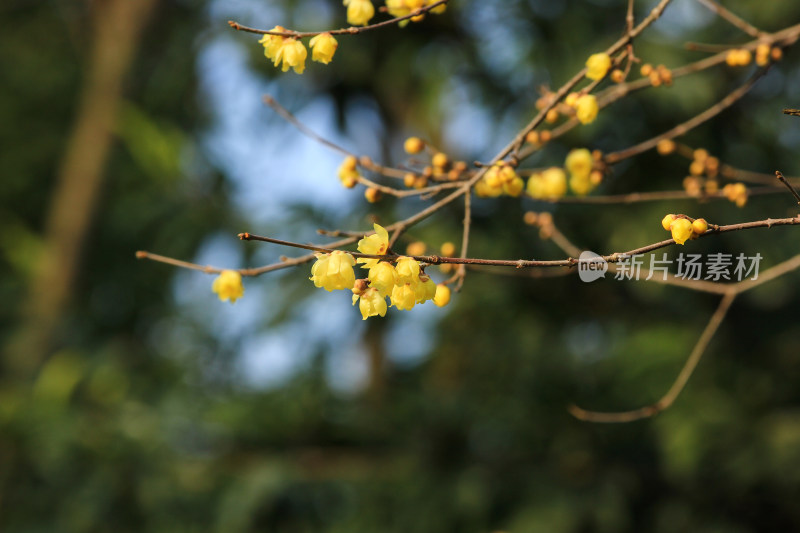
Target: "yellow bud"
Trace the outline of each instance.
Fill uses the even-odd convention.
[[[442,284],[438,284],[436,287],[436,291],[433,300],[435,305],[439,307],[444,307],[449,303],[451,295],[451,291],[446,285]]]
[[[704,234],[708,229],[708,224],[706,220],[701,218],[695,220],[692,224],[692,228],[694,233],[700,235]]]
[[[610,77],[613,82],[618,84],[623,82],[625,78],[624,72],[622,70],[618,69],[614,69],[611,73]]]
[[[649,77],[652,72],[653,72],[653,68],[651,64],[647,63],[641,66],[640,72],[641,76],[645,77]]]
[[[415,154],[419,153],[425,149],[425,143],[420,138],[416,137],[410,137],[404,141],[404,150],[409,154]]]
[[[566,105],[567,105],[571,107],[575,107],[578,99],[579,98],[579,94],[577,92],[573,92],[568,94],[564,101]]]
[[[669,231],[672,224],[677,218],[677,216],[673,214],[667,214],[662,220],[662,226],[665,230]]]
[[[445,168],[449,163],[449,158],[445,153],[439,152],[432,157],[432,164],[434,167]]]
[[[406,255],[411,256],[420,256],[425,254],[426,250],[426,246],[424,242],[420,241],[415,241],[407,245],[406,251]]]
[[[694,160],[690,165],[689,170],[690,174],[694,176],[698,176],[702,175],[705,169],[705,165],[703,161]]]
[[[376,188],[370,187],[366,189],[364,194],[366,199],[369,203],[375,203],[379,201],[382,197],[382,192]]]
[[[545,118],[546,122],[551,123],[555,123],[558,119],[559,118],[559,114],[557,110],[555,109],[551,109],[546,113]]]
[[[536,212],[531,211],[527,211],[523,216],[523,221],[526,225],[530,225],[532,226],[537,224],[538,220],[538,216]]]
[[[456,246],[451,242],[444,242],[441,247],[440,252],[443,257],[454,257],[456,253]]]
[[[585,76],[588,78],[597,81],[605,77],[612,64],[610,56],[605,53],[598,53],[590,56],[586,62],[587,71]]]
[[[661,155],[667,155],[672,153],[676,150],[676,145],[674,141],[670,139],[663,139],[657,143],[657,152]]]
[[[550,141],[552,137],[552,134],[550,130],[541,130],[539,133],[539,139],[542,144],[546,143]]]
[[[406,187],[409,188],[413,187],[415,183],[417,176],[413,173],[406,173],[403,178],[403,182]]]

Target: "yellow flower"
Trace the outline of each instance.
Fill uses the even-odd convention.
[[[357,181],[360,176],[357,170],[357,159],[353,156],[347,156],[339,167],[337,171],[338,176],[343,186],[347,188],[352,188],[356,185]]]
[[[590,151],[584,148],[582,149],[574,149],[570,151],[565,161],[565,166],[568,172],[574,177],[578,177],[588,179],[592,169],[593,161]]]
[[[612,62],[608,54],[604,53],[597,53],[590,56],[586,62],[587,71],[585,76],[588,78],[596,81],[604,78],[611,66]]]
[[[692,224],[693,228],[693,232],[698,235],[704,234],[708,229],[708,224],[706,220],[701,218],[695,220]]]
[[[510,181],[503,184],[503,191],[508,195],[514,197],[518,197],[521,193],[525,187],[525,182],[520,177],[516,176]]]
[[[442,284],[438,284],[436,288],[436,292],[433,300],[435,305],[439,307],[444,307],[449,303],[451,295],[451,290],[446,285]]]
[[[576,103],[576,115],[579,121],[583,124],[588,124],[594,121],[598,112],[598,107],[596,97],[593,95],[584,95],[579,97]]]
[[[312,277],[310,278],[314,283],[316,287],[321,287],[328,291],[347,289],[352,289],[355,283],[355,277],[353,269],[355,262],[353,256],[342,251],[337,250],[329,254],[316,254],[317,260],[312,267]]]
[[[420,270],[419,263],[411,257],[401,257],[396,261],[397,284],[409,283],[416,285],[420,280]]]
[[[212,291],[216,293],[221,301],[229,300],[231,303],[235,303],[236,300],[243,297],[244,289],[242,282],[242,277],[239,272],[231,270],[223,270],[214,281],[212,285]]]
[[[670,227],[672,237],[677,244],[683,245],[687,240],[691,238],[694,232],[692,224],[687,218],[679,218],[672,223]]]
[[[445,12],[446,10],[447,5],[446,4],[442,4],[430,10],[431,14],[441,14]],[[426,5],[430,5],[436,2],[438,0],[426,0]]]
[[[361,296],[353,294],[353,306],[360,297],[359,308],[362,315],[362,319],[365,320],[371,316],[385,316],[387,309],[387,305],[384,297],[375,288],[368,288]]]
[[[723,187],[722,191],[729,201],[734,202],[738,207],[742,207],[746,204],[748,197],[747,187],[742,183],[736,183],[734,184],[727,184]]]
[[[540,173],[533,174],[529,179],[527,186],[527,193],[534,198],[557,198],[563,196],[566,192],[567,184],[565,171],[558,167],[552,167]]]
[[[595,185],[589,178],[588,176],[584,178],[576,175],[572,175],[569,181],[569,186],[573,193],[579,196],[585,196],[594,189]]]
[[[401,310],[409,310],[413,308],[416,302],[416,296],[415,289],[410,283],[402,283],[404,284],[395,285],[392,292],[391,299],[391,304]]]
[[[331,61],[338,46],[338,42],[331,34],[326,32],[315,36],[310,40],[309,44],[312,49],[312,60],[326,64],[327,64]]]
[[[371,286],[377,290],[383,296],[389,296],[397,280],[397,273],[394,266],[390,262],[380,261],[369,270],[368,278]]]
[[[370,0],[343,0],[343,5],[347,7],[347,19],[348,23],[357,26],[362,25],[366,25],[374,15],[375,11],[373,6]]]
[[[305,62],[307,55],[307,50],[301,41],[296,39],[288,38],[283,40],[273,59],[273,64],[277,67],[282,61],[282,72],[288,71],[290,67],[293,67],[295,72],[299,74],[303,73],[305,66]]]
[[[265,56],[269,59],[273,59],[284,41],[284,37],[275,35],[264,34],[258,42],[263,45]],[[286,30],[281,26],[276,26],[269,31],[280,32],[285,32]]]
[[[416,284],[415,293],[416,303],[421,304],[428,300],[430,300],[434,298],[436,291],[436,283],[429,277],[423,274],[419,277],[420,282]]]
[[[374,223],[375,234],[370,235],[363,238],[359,241],[357,247],[358,251],[364,254],[375,255],[384,255],[388,249],[388,233],[384,227]],[[378,263],[378,259],[360,258],[356,261],[360,264],[364,264],[365,268],[371,268]]]
[[[662,220],[662,226],[665,230],[669,231],[672,224],[678,217],[676,215],[672,214],[667,214]]]

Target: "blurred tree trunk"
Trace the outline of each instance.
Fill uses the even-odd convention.
[[[112,134],[126,74],[130,69],[141,34],[157,0],[95,0],[88,3],[92,25],[92,35],[85,76],[76,108],[75,118],[58,171],[45,226],[44,249],[37,270],[31,280],[29,296],[19,333],[11,342],[8,364],[23,375],[32,373],[47,355],[67,307],[78,272],[82,247],[89,229],[103,179],[103,172],[112,142]]]

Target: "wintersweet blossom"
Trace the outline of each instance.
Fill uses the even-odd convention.
[[[373,4],[370,0],[343,0],[343,5],[347,7],[347,19],[348,23],[357,26],[361,26],[366,25],[373,16],[375,12]]]
[[[583,124],[588,124],[594,121],[598,113],[598,104],[595,96],[587,94],[579,97],[576,103],[576,115],[579,121]]]
[[[387,230],[378,224],[374,224],[375,234],[370,235],[363,238],[359,241],[357,247],[358,251],[364,254],[375,255],[383,255],[387,252],[389,239]],[[366,268],[371,268],[378,263],[378,259],[360,258],[356,261]]]
[[[411,310],[416,303],[416,293],[415,288],[409,283],[400,283],[402,284],[395,285],[392,291],[391,298],[391,305],[401,310]]]
[[[437,288],[436,283],[431,278],[426,275],[421,275],[415,289],[415,298],[417,304],[421,304],[429,300],[432,300],[435,296]]]
[[[403,256],[398,259],[396,263],[397,283],[400,284],[408,283],[416,285],[420,280],[420,270],[419,263],[411,257]]]
[[[362,315],[362,319],[365,320],[371,316],[385,316],[387,309],[387,304],[384,296],[382,296],[376,288],[369,288],[359,295],[353,294],[353,305],[355,305],[356,301],[359,301],[359,309]]]
[[[566,193],[567,187],[566,173],[560,167],[552,167],[542,172],[533,174],[529,179],[527,186],[527,191],[530,196],[534,198],[557,198],[562,196]]]
[[[588,78],[597,81],[605,77],[612,64],[610,56],[605,53],[597,53],[590,56],[586,62],[587,71],[585,76]]]
[[[393,288],[397,281],[397,273],[395,268],[391,263],[384,261],[380,261],[369,270],[368,278],[371,286],[377,290],[383,296],[389,296]]]
[[[593,161],[590,151],[585,148],[580,149],[574,149],[570,151],[565,160],[565,169],[573,176],[577,176],[588,179],[592,169]]]
[[[355,264],[355,260],[352,255],[342,251],[336,250],[329,254],[316,254],[317,260],[312,267],[312,277],[310,278],[314,283],[316,287],[321,287],[328,291],[348,289],[352,289],[355,283],[355,278],[353,267]]]
[[[330,63],[338,46],[337,40],[329,33],[325,32],[312,37],[309,44],[312,49],[312,60],[326,64]]]
[[[279,35],[264,34],[258,42],[263,45],[265,57],[269,59],[273,59],[284,41],[284,37]],[[286,30],[281,26],[276,26],[269,31],[280,32],[285,32]]]
[[[683,245],[686,241],[692,237],[693,233],[693,229],[692,222],[685,218],[680,218],[671,223],[670,229],[673,238],[677,244]]]
[[[223,270],[214,281],[212,285],[212,291],[217,294],[221,301],[229,300],[231,303],[235,303],[236,300],[243,297],[244,289],[242,282],[242,277],[239,272],[232,270]]]
[[[297,74],[302,74],[305,67],[305,61],[307,57],[307,50],[301,41],[293,38],[284,39],[273,58],[273,64],[277,67],[279,63],[282,63],[282,71],[286,73],[292,67]]]

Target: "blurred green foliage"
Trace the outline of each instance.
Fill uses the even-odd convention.
[[[325,344],[316,344],[306,366],[276,387],[260,388],[240,382],[234,368],[247,335],[278,331],[308,319],[298,310],[316,304],[304,268],[247,284],[252,299],[258,283],[267,284],[272,312],[242,338],[226,336],[219,322],[187,314],[176,269],[132,259],[137,248],[192,260],[210,235],[232,236],[248,227],[248,215],[230,200],[234,180],[204,156],[203,136],[217,121],[198,88],[197,56],[204,42],[223,37],[246,44],[252,69],[297,111],[318,95],[334,100],[342,132],[361,126],[348,111],[367,100],[382,121],[381,158],[398,160],[400,139],[418,133],[463,159],[486,158],[533,115],[539,84],[558,85],[623,31],[626,1],[453,1],[446,15],[408,26],[343,38],[335,60],[328,68],[313,64],[301,80],[273,71],[250,36],[232,35],[207,2],[161,1],[129,74],[104,188],[76,286],[49,356],[32,379],[20,378],[4,365],[0,388],[0,529],[4,532],[342,532],[643,532],[710,532],[791,531],[800,529],[800,392],[800,328],[792,315],[799,299],[795,272],[738,299],[684,393],[671,409],[651,420],[625,425],[594,425],[576,421],[564,409],[570,403],[598,409],[624,409],[652,402],[668,388],[718,302],[715,296],[635,282],[580,283],[575,276],[537,279],[473,271],[433,329],[433,345],[418,364],[404,364],[389,357],[397,313],[361,326],[357,312],[346,322],[373,366],[365,388],[345,394],[330,385]],[[10,342],[19,326],[29,281],[41,251],[43,223],[86,67],[88,3],[16,1],[0,8],[5,24],[0,36],[0,158],[3,168],[0,194],[0,342]],[[558,250],[520,222],[525,209],[553,210],[557,226],[584,248],[603,252],[626,249],[666,237],[657,223],[666,212],[701,214],[714,223],[750,220],[793,213],[789,196],[754,197],[743,211],[727,203],[667,202],[626,206],[550,206],[506,199],[475,202],[470,255],[485,257],[562,257]],[[798,50],[787,49],[784,60],[743,101],[685,137],[735,167],[798,175],[799,121],[779,114],[786,105],[798,106]],[[676,82],[673,88],[644,91],[603,111],[595,125],[577,130],[533,160],[536,166],[558,164],[575,145],[614,151],[659,133],[713,104],[744,76],[740,71],[714,69]],[[688,0],[676,0],[656,27],[636,43],[637,56],[674,67],[702,56],[682,49],[683,41],[741,43],[747,39]],[[684,161],[648,153],[618,167],[599,193],[677,189],[686,171]],[[693,252],[762,253],[763,269],[795,254],[797,238],[791,227],[739,233],[693,243]],[[287,206],[286,218],[265,223],[272,234],[309,240],[305,227],[365,227],[369,207],[360,205],[339,219],[310,205]],[[286,20],[240,20],[250,25],[341,24],[343,10],[337,1],[271,2]],[[800,3],[737,1],[725,4],[766,31],[800,21]],[[466,103],[493,119],[473,125],[485,147],[447,146],[446,125],[467,110]],[[440,213],[411,232],[432,244],[459,238],[461,214],[457,208]],[[388,221],[422,204],[386,201],[372,213]],[[212,318],[222,308],[209,292],[203,302]],[[257,263],[257,247],[247,247],[245,262]],[[640,16],[653,2],[635,3]]]

